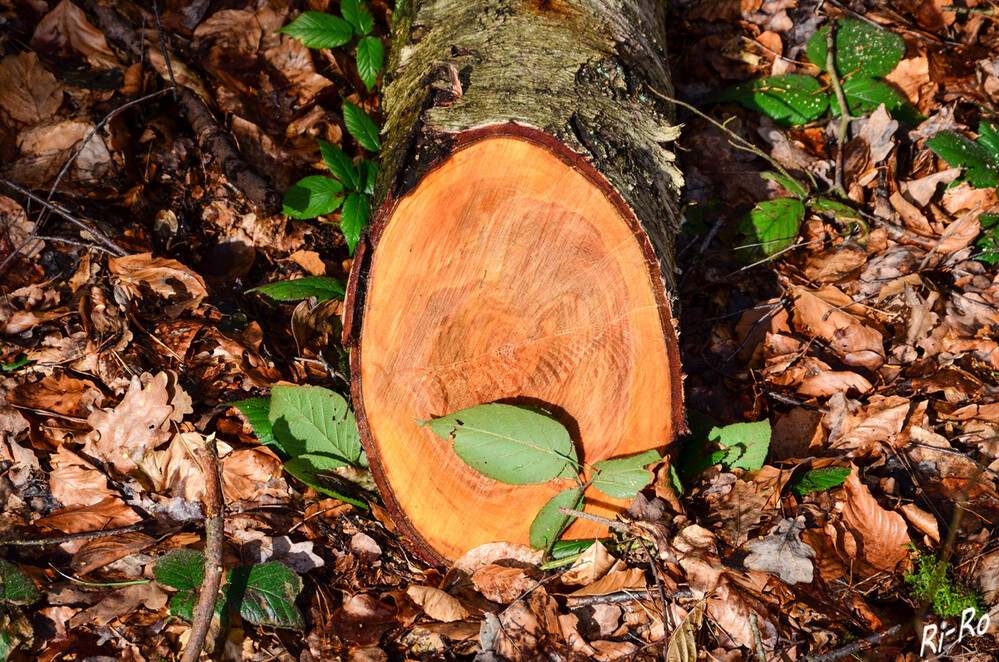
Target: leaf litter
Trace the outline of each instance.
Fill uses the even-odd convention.
[[[271,616],[296,620],[287,605],[300,609],[305,636],[288,636],[234,613],[229,636],[246,659],[561,659],[803,659],[911,622],[924,606],[904,581],[915,569],[914,552],[950,558],[948,580],[978,594],[986,610],[999,600],[996,542],[999,403],[999,282],[992,255],[997,202],[988,164],[951,163],[927,142],[945,130],[976,146],[999,91],[999,24],[985,12],[952,12],[940,4],[824,3],[708,0],[668,21],[670,56],[679,95],[823,190],[833,184],[838,139],[811,98],[804,126],[785,126],[736,104],[714,102],[727,88],[771,76],[821,76],[806,55],[810,37],[830,19],[857,19],[905,38],[897,67],[876,74],[927,119],[913,127],[884,106],[857,113],[843,150],[844,203],[864,213],[805,210],[789,231],[780,217],[780,249],[747,260],[736,218],[787,193],[762,159],[738,150],[700,117],[681,112],[688,209],[678,248],[687,410],[710,417],[721,433],[683,442],[707,444],[708,468],[682,478],[682,494],[666,470],[640,497],[626,535],[593,544],[576,557],[542,568],[538,551],[498,542],[469,552],[446,573],[411,560],[385,515],[335,499],[290,477],[233,404],[287,385],[319,385],[345,393],[336,315],[350,261],[347,241],[333,224],[307,222],[253,210],[200,151],[196,134],[176,119],[168,94],[125,109],[123,105],[170,85],[166,62],[154,39],[145,45],[148,67],[125,62],[82,2],[27,5],[12,24],[16,36],[0,61],[0,135],[5,179],[45,192],[92,228],[46,219],[18,193],[2,198],[0,446],[3,539],[25,541],[140,525],[107,537],[3,548],[4,635],[41,659],[80,650],[115,659],[175,658],[190,630],[166,599],[177,590],[158,582],[113,586],[154,577],[153,567],[172,550],[200,550],[204,474],[192,451],[213,437],[218,445],[228,511],[225,565],[280,563],[303,577],[304,589],[288,603],[248,591]],[[177,83],[208,98],[262,173],[281,190],[315,170],[319,139],[363,157],[347,140],[337,96],[346,94],[352,124],[379,102],[340,50],[314,51],[275,31],[291,20],[290,10],[236,2],[219,11],[207,3],[162,6],[162,25],[172,43],[188,41],[203,59],[170,58]],[[914,660],[919,636],[910,630],[874,643],[883,659]],[[298,299],[262,298],[251,289],[303,278],[326,278]],[[966,659],[992,659],[996,636],[991,631],[954,647]],[[732,424],[767,421],[770,438],[741,440]],[[376,38],[386,38],[391,8],[372,1]],[[127,255],[105,255],[97,234],[109,236]]]

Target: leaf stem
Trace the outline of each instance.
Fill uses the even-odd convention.
[[[836,21],[830,20],[826,37],[827,52],[826,59],[826,68],[841,111],[835,166],[835,178],[834,189],[841,197],[846,197],[846,190],[844,184],[844,158],[845,146],[849,124],[851,118],[845,96],[835,63],[835,47]]]

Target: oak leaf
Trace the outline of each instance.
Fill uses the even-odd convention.
[[[744,559],[744,565],[749,569],[778,575],[786,584],[809,583],[813,580],[813,566],[811,561],[816,552],[799,538],[805,528],[803,515],[794,520],[782,519],[774,530],[761,539],[752,540],[745,546],[751,553]]]

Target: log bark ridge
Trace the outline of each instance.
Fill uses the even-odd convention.
[[[555,413],[570,428],[586,463],[655,447],[668,450],[682,424],[682,388],[671,300],[675,279],[673,244],[679,223],[678,201],[682,178],[669,145],[678,135],[671,106],[661,98],[673,95],[665,59],[664,12],[657,0],[400,0],[393,18],[393,45],[384,88],[385,137],[375,197],[379,209],[354,261],[345,309],[343,338],[350,345],[354,407],[372,470],[392,515],[422,557],[442,563],[491,538],[523,543],[536,510],[565,484],[512,488],[470,474],[444,443],[412,422],[495,400],[537,405]],[[588,496],[594,512],[612,514],[620,502]],[[578,521],[569,534],[594,535],[593,527]]]

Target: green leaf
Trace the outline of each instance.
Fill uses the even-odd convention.
[[[982,229],[982,234],[975,243],[975,246],[981,253],[972,257],[983,263],[993,265],[999,263],[999,213],[984,213],[979,215],[979,219]]]
[[[290,474],[304,484],[319,492],[333,497],[362,508],[367,508],[366,500],[370,497],[364,491],[340,476],[331,472],[335,469],[346,466],[338,457],[320,454],[304,454],[293,458],[284,463],[284,469]]]
[[[380,148],[380,142],[378,136],[379,130],[374,121],[358,106],[348,100],[344,99],[343,113],[345,125],[348,131],[357,141],[360,145],[372,152],[377,152]]]
[[[617,498],[630,499],[635,497],[638,491],[647,486],[652,480],[651,472],[645,467],[661,460],[659,452],[654,450],[650,450],[643,453],[621,458],[607,460],[596,462],[593,466],[594,470],[598,471],[593,480],[593,486],[600,491],[609,496]]]
[[[295,301],[315,297],[320,301],[333,299],[338,300],[343,300],[346,294],[345,285],[338,280],[331,277],[319,276],[311,276],[292,280],[276,282],[252,289],[247,292],[258,292],[278,301]]]
[[[715,427],[708,433],[708,440],[718,443],[723,450],[713,456],[713,463],[720,464],[727,469],[741,469],[747,471],[754,471],[762,468],[769,450],[771,435],[771,427],[768,419],[757,422],[732,424],[721,428]]]
[[[475,406],[431,421],[419,421],[428,426],[442,439],[454,438],[453,448],[456,454],[471,467],[489,478],[512,485],[540,484],[556,478],[571,478],[578,474],[578,461],[575,448],[565,427],[546,412],[534,408],[506,404],[492,403]]]
[[[306,177],[289,188],[285,193],[282,212],[290,217],[300,219],[311,219],[318,216],[333,213],[343,202],[343,184],[337,180],[326,176],[316,175]]]
[[[0,604],[8,603],[20,605],[28,605],[38,601],[41,597],[33,580],[16,565],[0,558]]]
[[[775,181],[785,188],[788,192],[802,199],[807,198],[808,192],[803,184],[797,180],[775,172],[765,172],[760,175],[763,179]]]
[[[356,61],[359,75],[368,90],[373,89],[377,81],[377,76],[383,66],[384,52],[382,44],[376,37],[370,36],[362,38],[358,44]]]
[[[965,176],[970,184],[977,188],[986,188],[995,187],[999,182],[999,163],[986,147],[952,131],[946,130],[940,132],[926,141],[926,145],[935,153],[953,167],[966,168]]]
[[[378,168],[376,164],[366,159],[360,159],[358,164],[359,176],[359,186],[363,186],[363,190],[359,191],[368,195],[373,195]]]
[[[204,569],[205,557],[202,552],[183,548],[173,550],[158,560],[153,569],[154,576],[159,583],[180,590],[194,590],[200,588],[204,580]]]
[[[802,125],[817,119],[825,113],[829,106],[829,95],[820,82],[811,76],[799,74],[784,74],[747,82],[736,86],[722,93],[716,100],[721,101],[736,101],[748,108],[762,113],[785,125]]]
[[[358,193],[351,193],[345,201],[341,215],[341,230],[347,242],[350,254],[352,255],[363,230],[367,225],[370,218],[370,196]]]
[[[802,474],[800,478],[793,480],[791,489],[798,496],[803,496],[815,492],[823,491],[842,484],[847,479],[851,472],[851,468],[837,467],[826,467],[808,471]]]
[[[270,405],[269,398],[257,397],[233,403],[233,406],[239,410],[250,424],[258,441],[265,446],[275,446],[276,442],[268,416]]]
[[[760,249],[768,256],[775,255],[793,244],[797,236],[799,227],[804,217],[805,207],[801,200],[794,198],[781,198],[772,200],[760,202],[749,214],[747,218],[751,236],[760,244]]]
[[[550,499],[540,510],[530,526],[529,539],[531,547],[537,549],[547,549],[559,538],[573,518],[559,512],[558,508],[562,507],[579,510],[583,503],[584,499],[582,490],[578,488],[571,488],[560,492]]]
[[[27,355],[21,353],[10,363],[6,363],[0,362],[0,372],[7,373],[15,371],[31,362]]]
[[[295,602],[302,589],[302,578],[285,566],[275,561],[258,565],[235,568],[227,573],[227,588],[226,593],[229,604],[236,608],[244,619],[256,625],[304,631],[304,620]]]
[[[991,123],[986,121],[981,121],[979,128],[979,135],[976,142],[990,152],[993,158],[993,162],[999,163],[999,135],[995,126]]]
[[[587,550],[598,541],[596,539],[582,539],[580,540],[569,540],[565,541],[559,540],[552,545],[550,555],[554,559],[562,559],[567,557],[581,554]]]
[[[862,116],[877,109],[883,103],[890,114],[895,109],[905,103],[905,99],[888,84],[872,78],[863,76],[853,76],[843,81],[842,87],[851,116]],[[838,100],[833,97],[831,105],[832,115],[839,118],[840,112]]]
[[[276,386],[272,389],[269,416],[279,448],[290,457],[306,454],[317,454],[336,457],[346,465],[358,466],[362,450],[354,416],[343,397],[325,388],[306,386]]]
[[[358,170],[352,160],[341,148],[321,139],[317,139],[323,160],[333,175],[339,179],[348,190],[356,190],[360,182]]]
[[[374,19],[367,7],[361,0],[342,0],[340,7],[342,15],[358,35],[366,35],[371,32],[374,24]]]
[[[335,48],[343,45],[350,41],[353,36],[353,29],[350,23],[342,19],[324,13],[308,11],[301,14],[296,20],[276,32],[287,34],[298,39],[308,48]]]
[[[177,593],[170,598],[169,603],[169,610],[171,615],[189,622],[193,621],[193,617],[194,607],[197,600],[198,592],[194,590],[185,590]],[[220,601],[224,606],[224,601]]]
[[[899,35],[861,21],[842,19],[837,21],[835,40],[835,63],[838,73],[843,77],[859,74],[871,77],[883,77],[890,73],[898,64],[905,52],[904,39]],[[806,52],[809,59],[825,72],[827,61],[827,36],[830,28],[826,25],[811,36]]]

